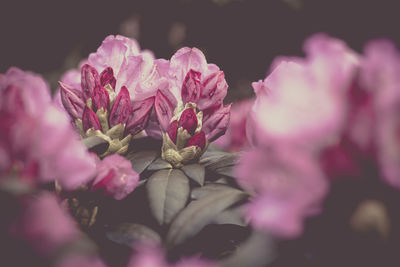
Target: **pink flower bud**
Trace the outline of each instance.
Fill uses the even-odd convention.
[[[82,123],[83,123],[83,127],[85,132],[89,129],[93,128],[95,130],[101,130],[101,126],[99,120],[93,110],[92,110],[86,106],[83,112]]]
[[[197,133],[190,138],[186,146],[187,147],[193,146],[197,146],[201,148],[202,149],[204,148],[206,141],[206,137],[204,132],[202,131],[201,131]]]
[[[230,104],[219,109],[209,116],[206,121],[203,121],[203,125],[202,128],[206,134],[207,139],[211,141],[215,140],[222,135],[226,133],[225,132],[229,123],[230,115],[230,109],[232,104]]]
[[[130,110],[130,99],[129,92],[125,86],[123,86],[120,91],[111,109],[109,121],[111,127],[112,127],[120,123],[122,124],[126,123],[127,120],[129,116]]]
[[[131,104],[131,108],[129,117],[127,123],[127,132],[133,135],[137,134],[138,133],[144,129],[147,125],[152,110],[153,104],[154,106],[155,97],[153,96],[148,98],[141,101],[134,102]]]
[[[103,110],[108,110],[109,104],[109,95],[106,89],[102,86],[96,86],[93,91],[92,100],[93,109],[98,110],[101,108],[105,109]]]
[[[219,102],[224,99],[227,93],[228,85],[225,79],[224,72],[222,71],[216,71],[207,77],[203,83],[203,87],[200,98],[198,102],[198,106],[197,107],[201,110],[214,106]]]
[[[108,84],[110,84],[113,89],[115,90],[116,80],[113,73],[113,69],[110,67],[108,67],[102,71],[100,75],[100,80],[101,84],[103,87],[107,85]]]
[[[84,107],[85,109],[85,103],[83,99],[82,92],[65,84],[61,82],[59,82],[60,87],[61,89],[60,94],[61,92],[61,100],[63,105],[65,109],[68,113],[73,119],[82,118]]]
[[[81,85],[83,93],[84,99],[85,101],[92,96],[93,91],[95,87],[100,85],[100,80],[99,75],[96,69],[91,66],[87,64],[86,64],[82,66],[81,71]]]
[[[188,131],[189,134],[193,134],[198,124],[197,118],[193,108],[187,108],[187,109],[183,111],[180,117],[179,122],[179,126]]]
[[[176,142],[177,134],[178,122],[179,121],[175,120],[168,126],[167,132],[171,140],[175,143]]]
[[[103,189],[105,194],[113,196],[115,199],[120,200],[122,199],[132,192],[137,185],[139,178],[139,174],[134,171],[131,166],[131,162],[119,155],[115,154],[107,157],[100,161],[97,167],[97,176],[93,184],[92,190],[96,190]]]
[[[201,82],[200,84],[201,73],[195,71],[191,69],[187,74],[182,85],[181,93],[183,102],[186,103],[191,102],[196,103],[199,99],[201,91]]]
[[[159,90],[158,90],[156,95],[155,102],[155,108],[156,114],[162,130],[165,131],[168,127],[170,121],[173,116],[174,110],[175,108],[173,104],[167,96]]]

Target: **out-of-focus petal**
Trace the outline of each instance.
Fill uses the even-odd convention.
[[[93,189],[104,189],[107,195],[112,195],[115,199],[120,200],[124,198],[133,191],[136,187],[138,183],[139,178],[139,174],[132,169],[131,162],[119,155],[115,154],[107,157],[100,161],[97,168],[97,176],[93,183]],[[106,181],[102,180],[106,179]]]
[[[242,155],[240,162],[236,170],[239,184],[251,191],[256,193],[256,199],[248,208],[250,218],[254,221],[255,226],[274,233],[280,236],[291,237],[300,233],[303,219],[308,216],[314,213],[327,191],[327,182],[315,159],[305,151],[296,149],[291,147],[280,147],[272,150],[260,149],[254,149]],[[286,223],[284,219],[288,219]]]
[[[54,195],[48,192],[42,192],[41,194],[26,201],[21,214],[14,226],[13,224],[11,231],[25,239],[39,252],[44,254],[48,254],[80,236],[80,233],[73,220],[66,211],[62,209]]]

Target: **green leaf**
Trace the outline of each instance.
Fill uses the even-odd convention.
[[[251,235],[230,257],[226,258],[220,262],[220,267],[231,267],[254,266],[269,266],[271,262],[275,260],[277,256],[277,245],[274,239],[270,236],[264,233],[260,232],[254,231]]]
[[[131,162],[132,163],[132,167],[136,172],[140,174],[141,173],[155,160],[158,155],[158,151],[148,150],[146,151],[142,151],[128,154],[127,157]]]
[[[234,166],[225,166],[227,167],[223,167],[215,169],[214,171],[219,174],[231,177],[235,177],[234,174]]]
[[[107,238],[114,242],[119,244],[123,244],[129,246],[133,246],[137,242],[143,242],[155,244],[161,244],[161,239],[159,234],[154,231],[146,226],[140,224],[128,223],[121,223],[111,228],[112,229],[108,231],[106,233]]]
[[[164,169],[171,169],[172,167],[172,165],[168,162],[160,158],[158,158],[150,164],[147,169],[151,171],[159,170]]]
[[[205,175],[205,167],[199,164],[189,164],[191,165],[186,165],[181,168],[182,171],[190,178],[197,183],[202,186],[204,185]]]
[[[228,189],[231,189],[231,187],[225,184],[215,183],[209,183],[204,186],[192,189],[191,194],[191,198],[195,200],[202,198],[210,194]]]
[[[218,224],[232,224],[240,226],[245,226],[247,225],[242,215],[242,207],[241,206],[228,209],[220,213],[213,221],[213,223]]]
[[[237,202],[247,198],[248,195],[242,191],[231,188],[226,188],[226,189],[217,191],[209,194],[197,200],[192,201],[186,208],[181,211],[171,224],[170,229],[167,235],[167,245],[170,247],[180,244],[200,231],[204,227],[213,221],[216,217],[220,213]]]
[[[165,224],[169,224],[172,220],[185,206],[189,197],[190,190],[188,177],[180,170],[176,169],[171,169],[167,170],[161,170],[154,173],[152,175],[149,179],[146,185],[150,206],[150,210],[160,225]]]
[[[232,153],[220,152],[215,151],[207,154],[205,153],[201,159],[200,160],[200,164],[204,165],[207,168],[212,170],[216,170],[216,169],[228,167],[233,166],[237,163],[238,159],[238,153]]]

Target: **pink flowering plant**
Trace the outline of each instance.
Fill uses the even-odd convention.
[[[225,101],[229,89],[224,72],[216,65],[208,62],[203,52],[196,48],[183,47],[175,52],[169,60],[156,58],[152,52],[141,49],[136,41],[120,35],[106,37],[97,50],[60,78],[55,95],[51,97],[49,87],[41,76],[12,67],[0,77],[0,211],[5,214],[1,222],[0,241],[11,245],[4,247],[6,266],[20,266],[30,264],[41,266],[264,266],[284,263],[286,243],[300,244],[296,255],[318,262],[320,254],[329,255],[338,249],[320,249],[325,238],[338,225],[352,234],[361,235],[367,231],[374,231],[382,242],[394,242],[391,236],[396,230],[391,205],[399,198],[400,178],[399,114],[400,100],[400,51],[388,40],[379,40],[369,43],[362,54],[353,51],[341,40],[322,34],[316,34],[307,39],[304,45],[305,57],[276,57],[265,79],[251,83],[256,96],[232,104]],[[12,259],[16,247],[27,258]],[[334,201],[341,201],[341,208],[332,210]],[[336,191],[348,193],[339,198]]]

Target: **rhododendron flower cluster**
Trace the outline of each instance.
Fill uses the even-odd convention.
[[[170,80],[170,91],[160,90],[156,93],[155,104],[155,109],[157,117],[163,137],[163,152],[162,157],[176,166],[198,159],[202,154],[206,148],[208,143],[215,140],[225,133],[229,122],[230,112],[231,105],[223,106],[223,100],[227,93],[228,86],[225,80],[223,72],[216,66],[212,64],[207,64],[204,54],[199,50],[195,48],[182,48],[176,52],[169,62],[169,69],[168,76]]]

